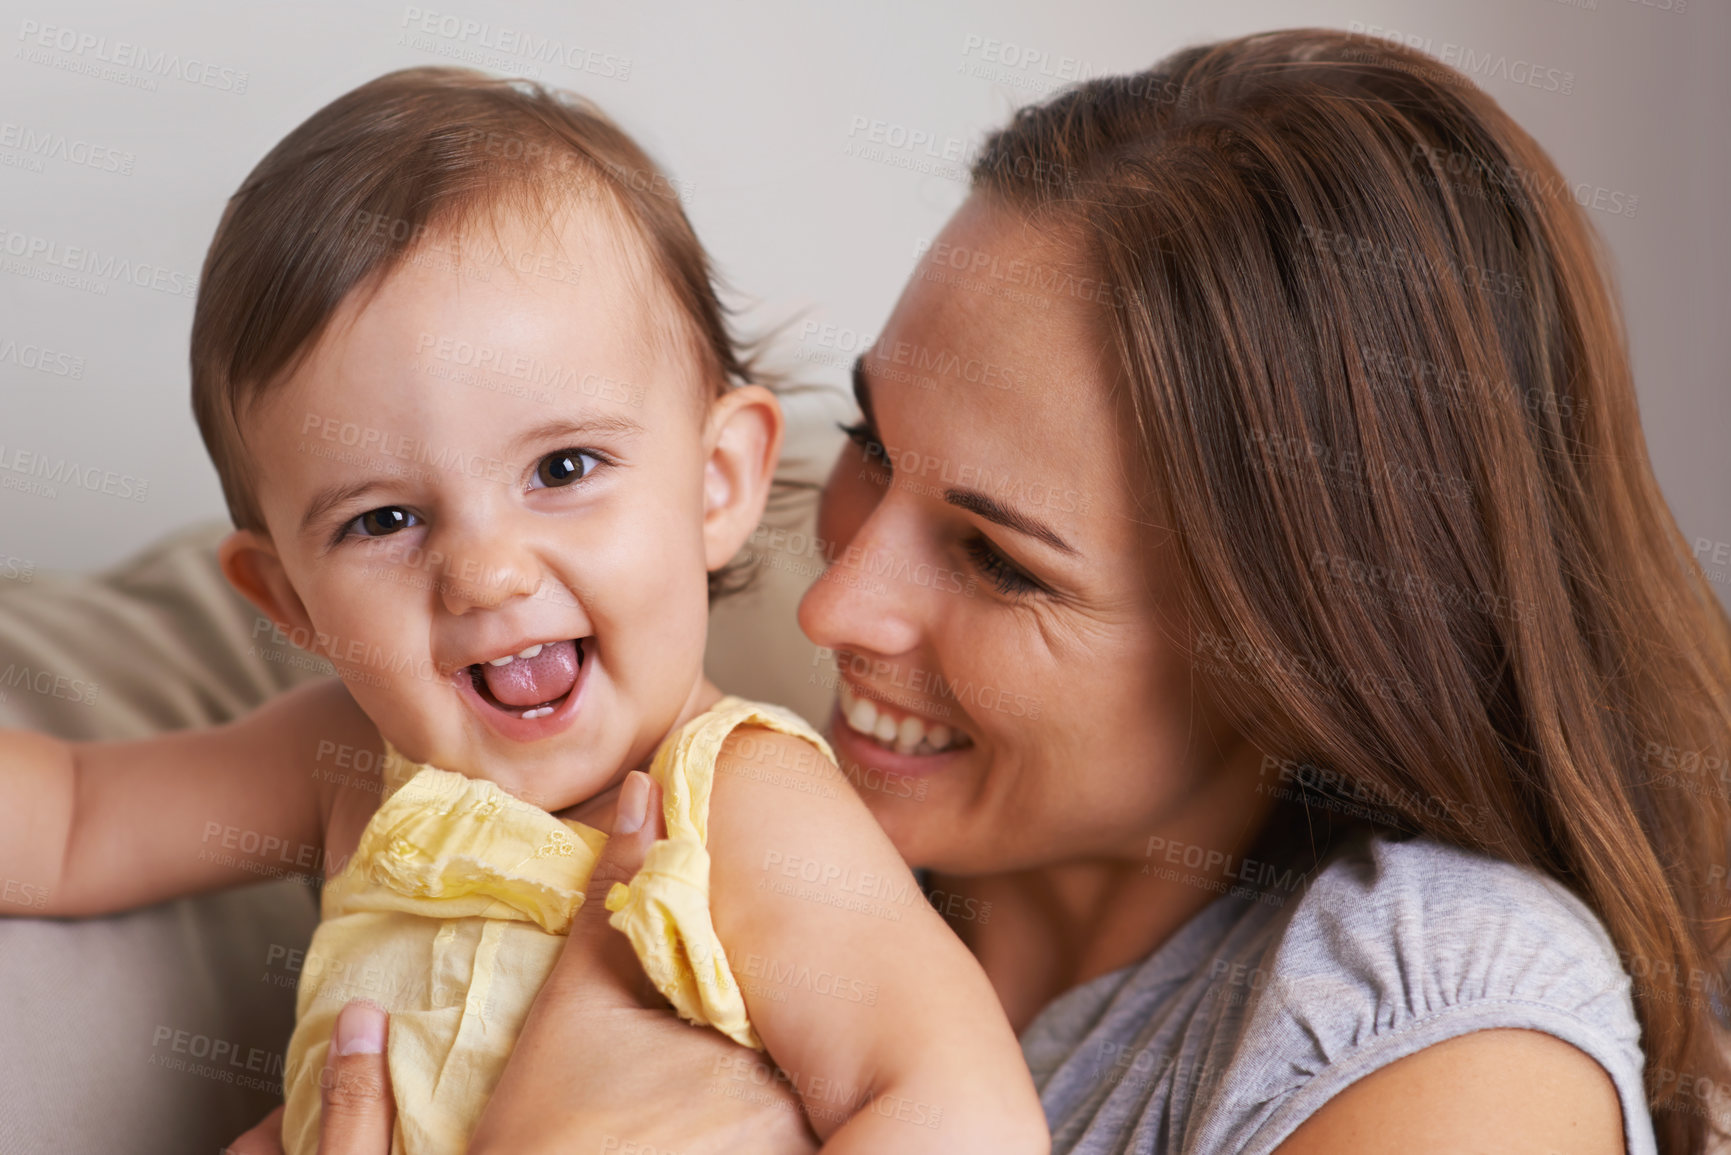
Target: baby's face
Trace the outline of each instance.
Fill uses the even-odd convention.
[[[658,338],[648,265],[633,268],[626,240],[594,212],[565,212],[550,233],[522,221],[502,221],[496,250],[489,230],[469,231],[460,268],[441,250],[403,262],[364,306],[351,294],[301,368],[249,414],[244,425],[272,547],[309,620],[359,705],[406,756],[494,782],[552,811],[591,797],[643,761],[700,691],[707,613],[704,511],[711,408],[699,363],[670,333]],[[471,244],[503,255],[503,261],[475,260]]]

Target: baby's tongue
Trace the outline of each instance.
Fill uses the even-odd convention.
[[[482,675],[493,696],[501,703],[512,706],[531,707],[560,698],[574,686],[580,668],[576,642],[567,640],[544,645],[540,653],[530,659],[519,658],[503,666],[480,664]]]

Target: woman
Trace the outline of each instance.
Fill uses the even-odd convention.
[[[1584,217],[1535,143],[1461,75],[1396,44],[1306,29],[1182,51],[1148,73],[1092,81],[1017,115],[976,161],[973,195],[930,249],[855,383],[863,415],[825,490],[818,534],[837,548],[799,611],[811,640],[835,652],[844,690],[832,731],[844,766],[993,980],[1040,1084],[1057,1151],[1698,1151],[1729,1080],[1718,1047],[1728,806],[1722,783],[1665,768],[1724,764],[1731,721],[1731,631],[1663,502],[1645,456],[1620,326]],[[604,1149],[725,1150],[741,1119],[785,1119],[785,1096],[645,1096],[684,1069],[725,1084],[741,1068],[701,1032],[667,1033],[603,974],[604,936],[577,932],[476,1140],[476,1151],[560,1150],[580,1136]],[[622,1047],[617,1088],[586,1088],[574,1106],[560,1040]],[[658,1118],[596,1131],[588,1103],[656,1101]],[[750,1149],[810,1149],[806,1137],[764,1135]],[[608,870],[629,872],[632,837]]]

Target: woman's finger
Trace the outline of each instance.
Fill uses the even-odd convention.
[[[385,1049],[388,1020],[386,1011],[369,1002],[358,1000],[347,1003],[337,1018],[321,1079],[321,1104],[320,1155],[389,1155],[395,1113]]]
[[[649,993],[628,939],[610,926],[605,901],[614,883],[628,883],[641,868],[650,846],[664,834],[661,788],[646,774],[633,770],[620,787],[611,834],[591,874],[584,901],[571,926],[568,941],[548,981],[561,987],[569,984],[585,998],[635,1004],[641,996]]]
[[[285,1155],[281,1139],[281,1126],[284,1107],[278,1106],[258,1124],[221,1151],[221,1155]]]

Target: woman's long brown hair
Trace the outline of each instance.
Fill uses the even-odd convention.
[[[1575,891],[1600,916],[1634,981],[1649,1095],[1663,1152],[1699,1151],[1731,1086],[1720,1044],[1731,776],[1731,627],[1657,488],[1639,423],[1624,333],[1596,237],[1557,169],[1528,134],[1460,73],[1393,42],[1323,30],[1289,30],[1184,50],[1146,73],[1092,80],[1016,115],[976,159],[975,188],[1036,218],[1076,230],[1102,283],[1147,473],[1149,519],[1177,531],[1189,614],[1214,657],[1216,693],[1262,747],[1381,800],[1409,829],[1540,869]]]

